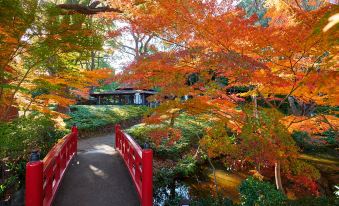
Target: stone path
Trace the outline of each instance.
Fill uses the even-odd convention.
[[[78,154],[72,161],[63,179],[53,204],[55,206],[140,206],[138,196],[128,171],[123,161],[118,153],[113,146],[114,138],[114,134],[109,135],[81,140],[78,143]]]

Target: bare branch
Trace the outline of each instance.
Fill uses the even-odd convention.
[[[144,45],[144,50],[143,48],[144,51],[143,52],[144,54],[148,52],[148,45],[151,40],[154,36],[153,34],[149,36]]]

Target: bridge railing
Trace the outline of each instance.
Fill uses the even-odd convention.
[[[38,155],[33,153],[30,162],[27,163],[26,168],[26,181],[25,204],[27,206],[49,206],[51,205],[59,186],[62,179],[69,164],[71,160],[77,152],[78,129],[74,126],[71,133],[65,136],[61,139],[53,147],[42,161],[40,160]]]
[[[153,151],[150,149],[143,149],[137,144],[133,138],[121,130],[120,125],[115,125],[115,136],[116,134],[115,143],[115,147],[123,158],[124,161],[129,171],[137,190],[139,197],[142,206],[153,206],[153,176],[152,172],[153,162]]]

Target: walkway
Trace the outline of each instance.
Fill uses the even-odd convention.
[[[105,136],[92,138],[81,140],[78,143],[78,154],[72,161],[63,179],[54,201],[54,206],[138,206],[140,205],[137,193],[125,164],[119,155],[115,150],[113,146],[113,134]]]

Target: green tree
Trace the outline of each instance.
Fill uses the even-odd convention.
[[[91,73],[87,73],[80,68],[80,59],[89,59],[90,57],[82,55],[83,53],[102,50],[104,39],[103,24],[93,24],[87,16],[80,14],[69,15],[54,4],[49,2],[34,0],[2,0],[0,3],[0,50],[1,54],[0,65],[0,100],[1,104],[0,109],[1,113],[0,117],[0,121],[5,121],[8,117],[13,108],[25,110],[29,108],[47,112],[46,101],[52,100],[61,105],[66,105],[72,102],[72,90],[78,90],[84,94],[83,90],[91,84],[95,84],[96,80],[104,77],[103,72]]]

